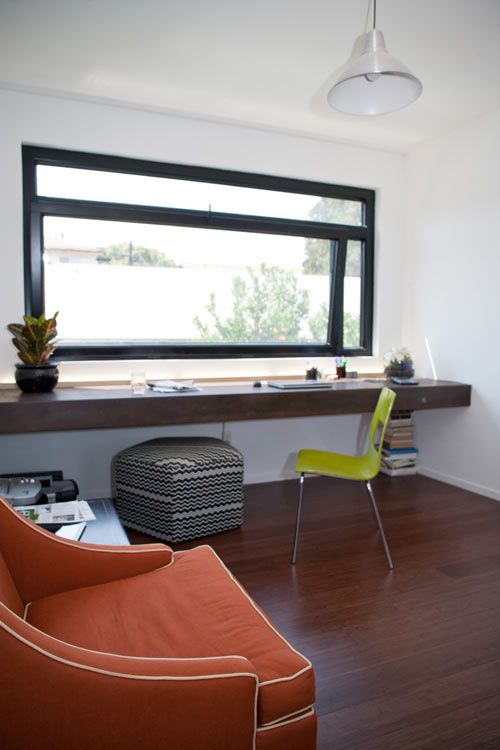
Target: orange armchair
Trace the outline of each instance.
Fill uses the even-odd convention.
[[[60,539],[29,522],[0,498],[0,697],[2,709],[2,750],[82,750],[155,749],[164,745],[172,750],[315,750],[314,676],[310,662],[293,649],[238,583],[209,546],[176,553],[163,544],[117,547],[91,545]]]

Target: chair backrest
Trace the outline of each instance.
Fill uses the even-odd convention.
[[[0,602],[6,606],[17,615],[22,616],[24,608],[23,604],[12,577],[3,557],[0,552]]]
[[[13,578],[2,554],[0,550],[0,602],[6,606],[16,614],[20,616],[23,616],[24,607],[21,598],[17,589]]]
[[[380,467],[382,447],[383,441],[393,406],[396,396],[395,392],[388,388],[384,387],[381,392],[373,415],[370,427],[368,449],[366,455],[373,468],[374,474],[378,473]]]
[[[16,614],[22,617],[24,610],[24,603],[21,597],[14,578],[8,564],[8,557],[5,553],[5,543],[9,535],[9,524],[4,522],[4,510],[11,509],[7,513],[12,516],[12,508],[5,499],[0,498],[0,602]]]

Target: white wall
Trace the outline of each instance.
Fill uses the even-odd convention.
[[[426,143],[407,157],[330,142],[122,108],[0,90],[0,219],[2,230],[0,317],[0,381],[11,382],[15,356],[3,324],[18,319],[23,311],[21,144],[25,143],[251,171],[376,188],[377,194],[375,321],[375,352],[382,353],[394,345],[405,344],[416,354],[417,374],[433,376],[425,342],[429,343],[438,377],[473,383],[473,403],[471,409],[416,413],[417,440],[421,453],[422,472],[500,499],[500,462],[497,457],[500,434],[500,355],[495,336],[500,318],[500,235],[498,208],[500,204],[499,113],[484,117],[442,138]],[[109,465],[112,455],[125,446],[162,434],[222,434],[222,424],[171,428],[0,436],[0,471],[61,468],[79,480],[86,495],[95,496],[109,493]],[[293,452],[303,445],[355,452],[367,420],[349,416],[345,417],[238,423],[226,425],[226,436],[245,453],[246,481],[267,481],[293,475]],[[128,378],[131,369],[144,369],[149,376],[196,377],[245,373],[250,377],[303,371],[303,360],[226,362],[90,363],[71,363],[61,367],[64,380]],[[373,370],[382,366],[379,358],[353,362],[355,368]]]
[[[3,244],[1,257],[2,291],[0,298],[0,321],[7,323],[18,318],[23,313],[23,296],[21,144],[33,144],[132,157],[225,168],[372,188],[377,190],[375,349],[382,352],[400,342],[401,329],[399,284],[405,221],[405,159],[402,155],[265,131],[110,106],[0,90],[0,165],[0,216]],[[63,379],[73,379],[130,376],[131,363],[95,364],[65,364],[61,369]],[[153,374],[193,377],[221,372],[221,364],[210,362],[164,362]],[[13,350],[2,324],[0,331],[0,382],[12,381]],[[258,374],[279,373],[280,365],[264,360],[256,365]],[[249,368],[249,362],[222,364],[222,370],[227,373]],[[295,363],[287,362],[280,371],[292,372]],[[371,370],[380,363],[372,361],[363,364]],[[305,366],[301,361],[298,372],[302,372]]]
[[[500,315],[500,110],[416,149],[409,157],[409,236],[407,261],[404,276],[407,293],[404,328],[404,339],[416,356],[418,374],[433,377],[433,372],[426,344],[426,338],[438,378],[471,383],[473,387],[471,408],[416,413],[416,421],[422,473],[500,499],[500,347],[498,342]]]
[[[65,470],[65,476],[76,479],[83,495],[89,498],[109,496],[111,491],[110,472],[111,459],[119,451],[137,443],[157,437],[178,436],[209,436],[226,439],[243,453],[245,461],[245,484],[295,477],[294,469],[297,451],[304,447],[323,447],[333,450],[355,453],[360,451],[364,445],[369,419],[368,415],[347,416],[254,421],[223,424],[188,425],[173,427],[96,430],[68,432],[40,433],[28,436],[24,435],[0,436],[0,473],[61,469]]]
[[[406,216],[406,167],[403,155],[329,142],[130,109],[0,90],[0,224],[2,228],[0,318],[0,382],[11,382],[15,355],[3,325],[20,318],[24,309],[23,294],[21,144],[31,144],[287,176],[373,188],[377,190],[375,314],[374,343],[376,352],[383,353],[393,345],[401,345],[401,269]],[[160,434],[221,434],[221,425],[160,430],[146,429],[0,437],[0,472],[60,467],[80,481],[83,492],[95,496],[109,492],[109,465],[112,455],[121,448]],[[362,419],[345,417],[241,423],[227,426],[230,439],[245,452],[248,481],[264,481],[293,475],[293,451],[303,446],[355,451]],[[262,360],[229,362],[191,361],[144,363],[69,363],[61,366],[63,380],[129,378],[132,369],[144,369],[150,377],[196,377],[245,373],[251,377],[304,371],[305,361]],[[351,363],[358,370],[382,369],[377,357]]]

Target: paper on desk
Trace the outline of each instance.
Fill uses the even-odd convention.
[[[60,524],[71,523],[95,520],[95,516],[88,503],[82,499],[77,501],[61,502],[42,505],[16,506],[16,510],[29,519],[39,524]]]
[[[179,382],[171,380],[161,380],[159,381],[152,381],[147,383],[150,389],[156,392],[168,393],[175,392],[197,391],[202,389],[192,380]]]

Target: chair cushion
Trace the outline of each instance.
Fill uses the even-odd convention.
[[[189,658],[235,655],[243,656],[251,661],[259,678],[258,724],[266,724],[303,710],[314,703],[314,679],[310,662],[292,648],[240,586],[210,547],[202,546],[189,551],[175,553],[173,564],[149,573],[101,585],[83,588],[44,598],[32,603],[27,614],[28,623],[61,640],[96,651],[142,657]]]

